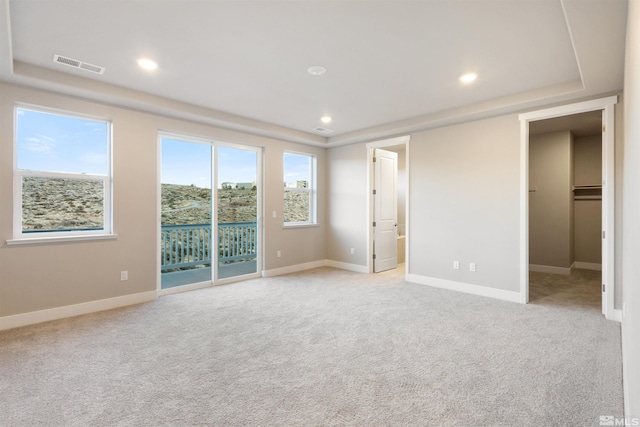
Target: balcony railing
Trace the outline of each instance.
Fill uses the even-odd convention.
[[[161,270],[163,271],[199,265],[210,265],[212,257],[211,244],[212,237],[210,224],[194,224],[192,225],[162,225],[161,230]],[[218,223],[218,261],[222,263],[243,260],[252,260],[256,258],[257,236],[257,229],[256,222],[240,222],[236,223]]]

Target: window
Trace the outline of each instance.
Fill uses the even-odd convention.
[[[14,239],[105,234],[111,234],[111,186],[110,145],[111,123],[105,120],[69,115],[65,113],[30,108],[16,107],[15,131],[16,163],[14,174]]]
[[[315,171],[316,167],[316,158],[312,155],[289,153],[284,153],[284,225],[293,225],[316,224],[316,213],[315,209],[316,201]]]

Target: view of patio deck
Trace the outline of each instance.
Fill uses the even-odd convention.
[[[161,230],[161,271],[161,290],[189,284],[211,281],[213,279],[211,268],[212,257],[211,248],[212,231],[210,224],[191,224],[187,225],[162,225]],[[249,274],[257,272],[256,251],[257,241],[255,221],[241,223],[218,223],[218,259],[217,280]]]

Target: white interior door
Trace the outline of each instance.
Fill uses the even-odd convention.
[[[374,242],[374,273],[396,268],[397,264],[397,153],[375,148],[374,153],[374,224],[373,228]]]

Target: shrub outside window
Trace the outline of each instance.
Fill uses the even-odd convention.
[[[109,121],[38,108],[15,107],[15,133],[16,165],[14,171],[14,239],[111,234],[111,125]]]
[[[303,225],[316,223],[316,187],[315,183],[316,167],[316,160],[315,156],[306,154],[292,153],[284,152],[284,225]]]

